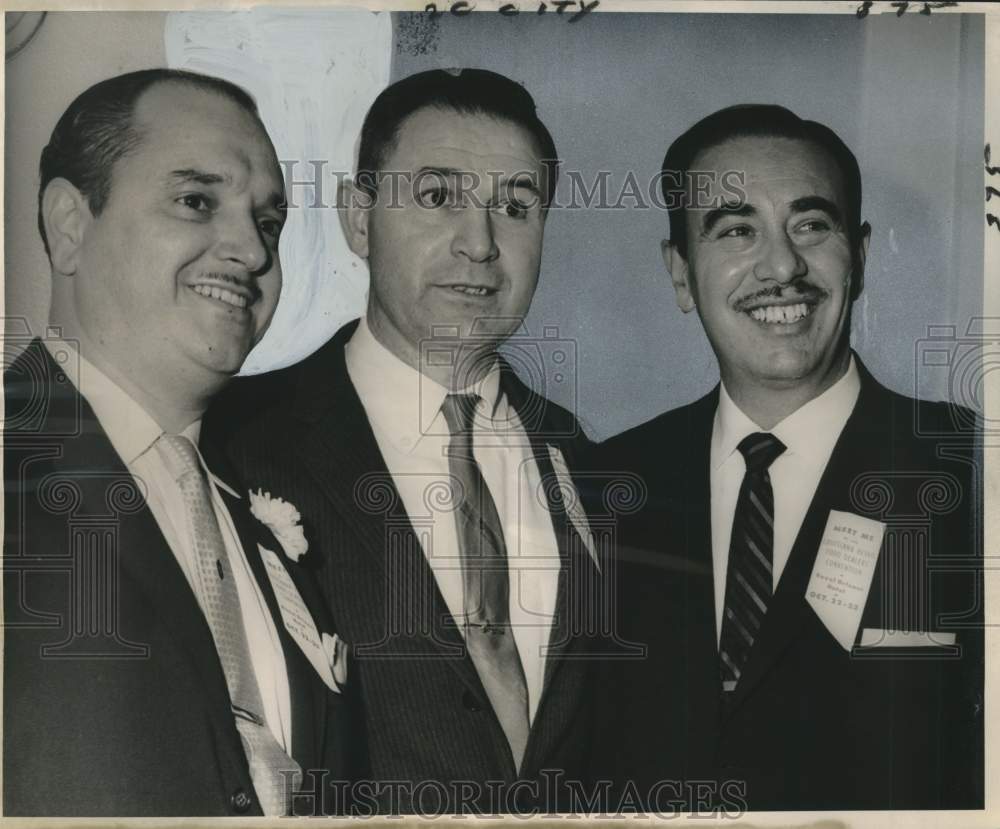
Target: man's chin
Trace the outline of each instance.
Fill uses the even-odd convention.
[[[237,374],[245,362],[250,350],[250,343],[217,343],[206,346],[205,350],[200,352],[197,362],[210,374],[215,375],[220,380],[226,380]]]
[[[792,387],[812,383],[826,385],[832,373],[839,371],[841,366],[846,366],[847,351],[842,361],[839,357],[828,359],[811,349],[782,348],[760,355],[761,359],[755,360],[749,372],[762,384],[776,389]]]

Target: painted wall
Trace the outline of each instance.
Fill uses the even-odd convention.
[[[524,82],[554,136],[565,166],[590,183],[603,171],[615,197],[631,171],[640,183],[656,174],[668,143],[695,120],[720,107],[746,101],[775,102],[834,127],[859,156],[865,187],[864,213],[874,228],[864,295],[855,308],[854,342],[862,358],[884,383],[901,391],[939,398],[950,396],[947,373],[918,367],[914,352],[930,325],[954,325],[961,334],[982,310],[982,19],[972,15],[877,17],[593,14],[573,25],[554,15],[393,16],[359,12],[258,10],[232,13],[51,13],[36,39],[7,66],[5,259],[7,315],[27,315],[36,334],[44,324],[48,300],[48,268],[35,227],[37,157],[60,112],[84,87],[111,74],[166,63],[214,72],[246,85],[257,97],[280,154],[286,160],[326,159],[331,172],[350,166],[355,133],[369,101],[388,80],[431,67],[482,66]],[[668,227],[665,210],[639,208],[627,197],[619,209],[553,209],[547,225],[541,283],[526,325],[547,370],[527,372],[529,383],[579,412],[592,435],[605,437],[700,395],[718,379],[714,360],[696,317],[679,313],[658,249]],[[254,371],[285,363],[311,350],[364,306],[365,268],[346,251],[333,209],[297,212],[281,243],[287,283],[273,329],[250,358]],[[301,164],[294,177],[310,177]]]
[[[957,325],[961,334],[982,309],[982,154],[984,34],[981,16],[854,17],[749,15],[595,14],[572,25],[553,15],[440,17],[432,26],[423,15],[400,15],[393,79],[430,67],[477,66],[507,74],[527,86],[552,133],[566,170],[578,170],[588,182],[608,170],[611,192],[619,192],[630,170],[644,183],[657,172],[668,144],[696,120],[724,106],[747,102],[777,103],[832,127],[857,154],[864,181],[864,215],[873,225],[865,291],[854,310],[854,345],[873,373],[894,390],[938,398],[949,397],[946,372],[915,371],[915,349],[930,325]],[[593,434],[608,436],[704,394],[718,379],[715,361],[695,315],[679,312],[658,245],[669,233],[665,209],[555,210],[548,219],[540,285],[526,323],[537,336],[550,326],[577,344],[577,381],[554,383],[552,369],[544,389],[553,399],[576,407]],[[566,199],[568,181],[564,171],[559,193]]]
[[[6,65],[5,92],[4,243],[5,317],[26,319],[33,335],[42,334],[47,317],[50,293],[50,270],[36,226],[39,157],[58,118],[77,95],[94,83],[116,74],[166,64],[163,35],[166,13],[155,12],[50,12],[33,40]],[[13,359],[13,352],[8,348],[4,359]]]

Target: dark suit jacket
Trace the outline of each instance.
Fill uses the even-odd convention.
[[[208,422],[228,439],[229,456],[246,481],[294,502],[303,515],[321,585],[338,631],[352,646],[364,709],[373,781],[404,781],[407,791],[377,798],[379,811],[516,811],[554,803],[551,781],[507,789],[518,778],[509,747],[445,603],[376,442],[369,421],[347,373],[343,348],[357,326],[352,322],[309,358],[290,368],[237,383],[214,407]],[[537,781],[544,768],[579,779],[589,743],[588,627],[596,617],[597,572],[566,519],[558,494],[546,489],[563,559],[555,624],[540,703],[523,760],[520,778]],[[505,368],[501,383],[531,438],[543,480],[553,474],[545,441],[558,444],[571,464],[578,425],[567,412],[531,393]],[[444,788],[420,789],[422,781],[436,781]],[[502,788],[491,793],[487,780]]]
[[[982,808],[983,796],[983,668],[981,562],[981,468],[970,412],[957,407],[913,400],[884,389],[860,366],[862,386],[858,402],[839,439],[804,520],[731,704],[722,710],[712,576],[709,452],[718,388],[699,401],[667,413],[601,445],[596,467],[636,472],[647,488],[648,503],[620,526],[618,628],[622,637],[647,643],[647,658],[606,664],[602,709],[615,714],[603,719],[595,757],[595,775],[615,779],[620,794],[631,780],[650,808],[707,808],[713,802],[733,812],[745,803],[754,809]],[[888,526],[860,627],[956,633],[958,647],[843,651],[805,600],[806,589],[830,510],[843,510],[885,522]]]
[[[230,707],[227,687],[207,622],[139,487],[112,446],[92,410],[38,340],[33,341],[5,374],[4,699],[4,812],[8,815],[187,816],[261,814]],[[280,544],[248,512],[247,501],[224,495],[245,552],[279,631],[290,683],[293,755],[304,769],[343,778],[350,771],[348,697],[329,691],[286,631],[256,544],[281,554]],[[301,567],[285,562],[321,630],[332,630],[309,578]],[[205,446],[206,460],[219,477],[234,481]],[[308,794],[295,803],[298,811],[313,812]]]

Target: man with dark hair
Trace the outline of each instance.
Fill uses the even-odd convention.
[[[329,774],[342,779],[349,769],[350,723],[344,659],[314,585],[295,561],[302,546],[285,506],[244,490],[213,446],[199,440],[202,413],[267,328],[282,284],[277,242],[284,222],[282,179],[273,148],[250,96],[224,80],[159,68],[115,77],[82,92],[59,121],[40,161],[39,226],[51,264],[52,299],[47,337],[33,339],[5,373],[3,807],[6,815],[121,816],[283,814],[322,811]]]
[[[544,163],[555,159],[554,145],[528,93],[513,81],[488,71],[424,72],[395,83],[377,97],[362,128],[358,180],[346,187],[342,223],[351,249],[369,263],[371,284],[366,314],[297,366],[237,384],[215,412],[233,461],[248,480],[296,501],[314,543],[319,578],[339,630],[353,649],[380,810],[507,813],[551,806],[562,777],[578,777],[590,743],[585,631],[596,608],[588,593],[597,583],[596,554],[566,466],[582,436],[573,416],[527,389],[496,352],[504,340],[530,360],[531,350],[515,337],[537,283],[546,208],[553,184]]]
[[[496,73],[474,69],[465,69],[458,73],[443,71],[421,72],[398,81],[380,94],[367,114],[361,131],[356,182],[370,195],[376,195],[379,174],[387,172],[385,163],[397,144],[401,127],[406,120],[419,110],[429,108],[469,115],[483,115],[517,124],[532,136],[537,147],[538,159],[545,171],[544,189],[541,195],[543,206],[548,206],[554,194],[557,178],[558,159],[554,142],[548,129],[538,117],[533,99],[525,88]]]
[[[961,407],[906,398],[879,385],[850,347],[851,307],[861,291],[871,228],[861,221],[861,189],[857,161],[832,130],[775,106],[739,106],[711,114],[674,142],[666,154],[663,174],[688,200],[671,211],[671,238],[661,246],[682,312],[697,311],[719,363],[721,384],[702,398],[603,443],[597,466],[639,473],[648,489],[649,502],[619,528],[623,572],[618,633],[649,645],[646,660],[609,666],[601,709],[621,712],[601,722],[597,770],[638,786],[649,808],[661,808],[678,787],[657,787],[657,780],[683,781],[687,806],[766,809],[982,808],[983,799],[983,668],[979,464],[973,416]]]

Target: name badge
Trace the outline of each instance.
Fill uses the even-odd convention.
[[[846,512],[831,510],[827,522],[806,592],[806,600],[836,640],[846,651],[850,651],[855,641],[870,588],[885,529],[884,523]]]
[[[324,682],[332,691],[340,692],[334,679],[324,646],[314,620],[305,605],[298,590],[277,554],[258,544],[258,548],[263,560],[277,600],[284,625],[292,637]]]

